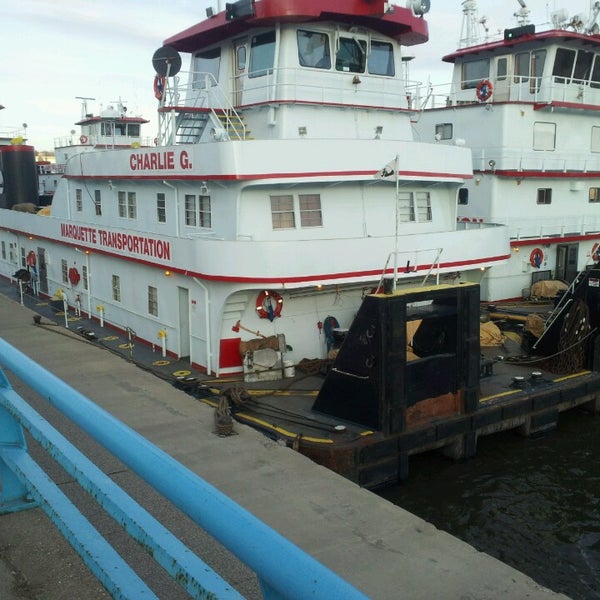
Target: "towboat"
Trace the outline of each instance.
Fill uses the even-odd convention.
[[[541,28],[531,23],[527,2],[521,0],[515,16],[517,20],[498,37],[491,36],[489,20],[479,14],[476,0],[464,0],[463,5],[463,23],[460,47],[441,59],[453,65],[451,84],[431,85],[426,91],[421,84],[408,85],[417,110],[412,121],[421,140],[452,148],[458,139],[472,150],[474,177],[466,180],[459,199],[458,218],[463,223],[504,223],[510,230],[510,260],[489,271],[481,283],[482,299],[492,301],[540,298],[539,288],[548,289],[552,287],[538,282],[559,281],[571,284],[581,272],[597,262],[600,239],[600,70],[599,2],[592,2],[589,14],[570,15],[564,8],[550,14],[550,26]]]
[[[474,222],[456,218],[465,186],[473,180],[471,150],[459,144],[415,141],[403,67],[405,48],[428,41],[427,3],[412,0],[402,6],[380,0],[357,0],[347,4],[331,0],[238,0],[221,12],[209,9],[204,20],[166,39],[152,57],[147,89],[157,100],[158,127],[150,146],[117,134],[117,124],[127,124],[127,136],[144,122],[126,117],[118,106],[112,116],[115,128],[107,130],[109,120],[84,113],[79,123],[81,134],[57,149],[57,163],[65,165],[49,206],[38,212],[13,209],[37,202],[38,188],[31,184],[32,147],[12,143],[1,148],[4,190],[0,200],[0,275],[9,278],[20,269],[28,271],[37,295],[61,299],[68,311],[75,309],[118,330],[135,332],[137,342],[164,345],[166,353],[216,377],[239,373],[264,377],[260,370],[272,372],[305,359],[324,359],[333,347],[333,330],[347,331],[367,293],[418,285],[478,284],[490,268],[499,268],[510,259],[508,227],[487,220]],[[255,343],[249,357],[246,342]]]
[[[66,163],[74,156],[83,152],[122,148],[132,148],[153,145],[151,141],[141,136],[141,127],[150,121],[139,116],[129,115],[127,107],[121,99],[101,108],[97,114],[90,112],[90,102],[96,98],[84,97],[77,97],[81,102],[81,119],[74,124],[79,127],[79,133],[74,129],[66,136],[55,138],[54,143],[54,160],[36,160],[39,192],[39,203],[43,206],[51,204],[60,178],[63,174]]]

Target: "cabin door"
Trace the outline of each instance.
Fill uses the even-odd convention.
[[[190,357],[190,322],[189,299],[189,290],[186,288],[178,287],[179,319],[179,358],[183,358]]]
[[[234,107],[237,107],[243,103],[243,89],[245,76],[247,67],[248,53],[248,42],[247,38],[238,40],[234,41],[233,46],[233,63],[234,67],[233,80],[233,103]]]
[[[494,88],[492,92],[492,100],[501,101],[508,101],[510,94],[511,56],[502,56],[495,59],[495,73]]]
[[[575,279],[578,273],[578,243],[572,244],[561,244],[557,246],[557,258],[555,275],[556,279],[563,280],[570,284]]]
[[[41,247],[37,247],[37,261],[39,289],[40,293],[48,294],[47,264],[45,253],[45,249]]]

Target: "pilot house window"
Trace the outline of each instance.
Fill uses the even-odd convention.
[[[299,64],[304,67],[328,69],[331,67],[331,59],[328,35],[320,33],[302,30],[298,30],[297,34],[298,52]]]
[[[461,89],[475,89],[480,81],[487,79],[489,76],[489,59],[478,60],[465,62],[462,66],[461,83]]]
[[[393,50],[392,44],[373,40],[368,58],[368,71],[370,74],[387,76],[393,77],[395,73]]]
[[[362,40],[358,40],[353,37],[349,38],[345,37],[339,37],[339,47],[336,56],[336,70],[339,71],[355,73],[364,73],[366,61],[366,41]]]
[[[276,39],[274,30],[253,37],[251,43],[251,48],[249,70],[249,78],[260,77],[271,73],[274,65],[275,49],[275,43]]]

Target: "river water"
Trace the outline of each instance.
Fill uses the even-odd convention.
[[[560,414],[557,431],[537,439],[527,439],[510,432],[479,438],[476,457],[465,462],[455,462],[434,453],[411,457],[409,478],[406,483],[380,491],[379,495],[526,574],[542,585],[576,600],[600,599],[600,418],[576,410]]]

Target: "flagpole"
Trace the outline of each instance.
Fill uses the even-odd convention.
[[[393,290],[396,291],[397,285],[398,261],[399,230],[399,179],[398,175],[399,155],[397,154],[395,158],[395,166],[394,170],[395,184],[395,234],[394,269]]]

